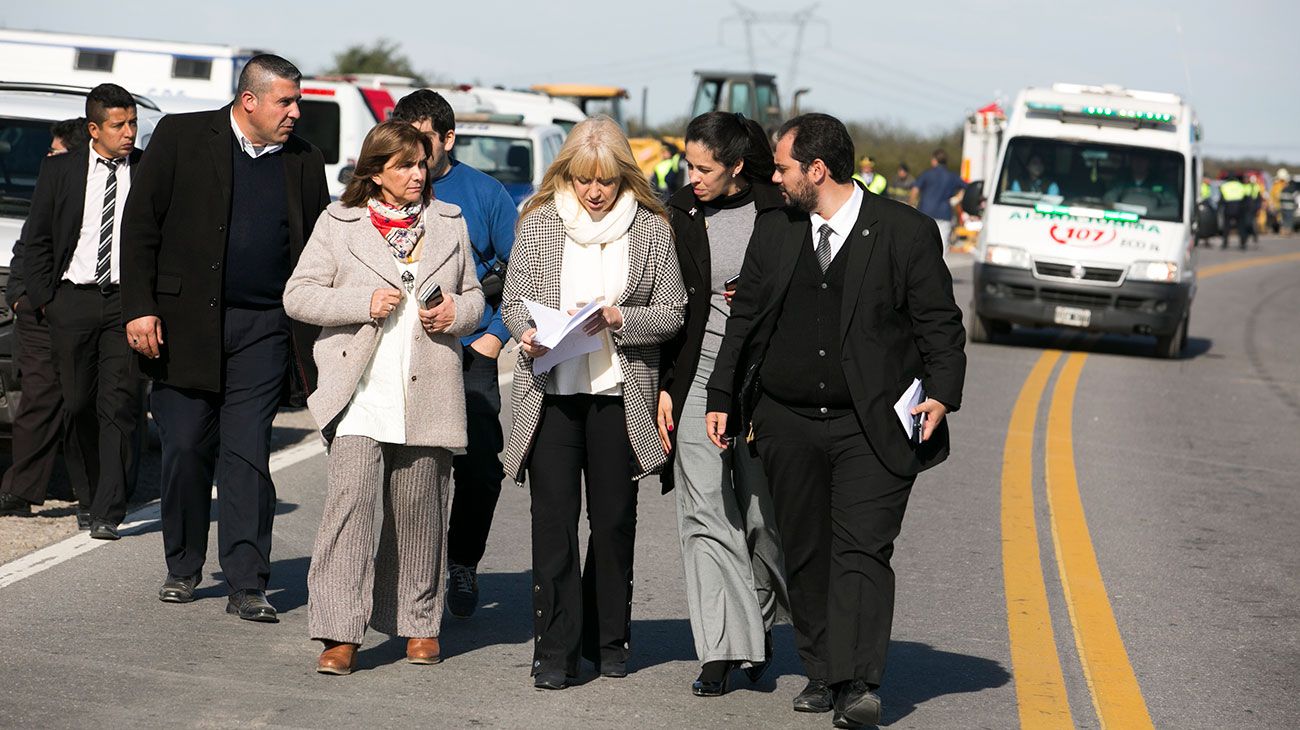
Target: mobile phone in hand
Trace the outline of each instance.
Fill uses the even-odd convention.
[[[725,291],[734,293],[740,279],[740,275],[738,274],[728,279],[724,283],[724,287]]]
[[[443,299],[443,295],[440,285],[434,284],[431,290],[427,290],[421,293],[425,309],[432,309],[442,303]]]

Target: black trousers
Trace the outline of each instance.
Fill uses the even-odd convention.
[[[66,420],[64,445],[70,480],[82,508],[87,509],[92,519],[118,524],[126,515],[127,472],[133,435],[137,425],[140,384],[136,355],[127,344],[119,292],[103,293],[97,288],[76,286],[63,281],[45,310],[62,391]]]
[[[448,536],[448,559],[451,563],[476,566],[483,556],[504,474],[499,455],[505,445],[499,419],[501,404],[496,361],[465,346],[463,350],[463,376],[466,393],[468,444],[465,453],[453,458],[454,492]]]
[[[34,310],[24,297],[15,313],[15,364],[21,375],[21,398],[12,428],[12,449],[13,461],[0,483],[0,492],[19,497],[33,504],[43,504],[59,458],[59,447],[63,437],[63,398],[54,358],[47,318],[38,310]]]
[[[855,679],[865,680],[873,689],[881,684],[891,630],[895,584],[890,561],[914,480],[893,475],[879,462],[853,415],[821,419],[805,417],[764,396],[755,410],[754,423],[757,449],[769,479],[784,555],[797,648],[809,677],[834,683]]]
[[[533,587],[535,651],[532,674],[559,670],[576,677],[580,654],[596,664],[626,662],[629,650],[637,487],[622,398],[605,396],[547,396],[533,445],[528,471],[531,492]],[[579,573],[578,523],[585,477],[589,534],[585,565]]]
[[[201,571],[206,560],[212,489],[215,474],[218,490],[218,540],[220,565],[230,590],[265,589],[269,578],[272,529],[276,498],[269,465],[271,432],[289,362],[291,342],[290,323],[283,309],[255,310],[227,308],[223,326],[223,391],[211,392],[155,384],[151,404],[162,442],[161,520],[167,568],[172,575],[189,576]]]

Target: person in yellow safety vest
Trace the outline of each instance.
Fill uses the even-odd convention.
[[[1202,210],[1213,210],[1210,200],[1212,196],[1212,189],[1209,178],[1203,176],[1200,181],[1197,202],[1197,215],[1199,219]],[[1212,229],[1207,225],[1203,224],[1197,227],[1197,232],[1194,241],[1194,246],[1200,246],[1203,240],[1206,246],[1212,246],[1210,239]]]
[[[1291,180],[1290,174],[1287,168],[1279,168],[1275,174],[1273,183],[1269,192],[1268,203],[1271,211],[1272,225],[1274,233],[1291,234],[1294,221],[1295,208],[1293,199],[1283,203],[1285,191]]]
[[[874,161],[868,156],[863,156],[860,161],[860,172],[854,175],[853,178],[863,184],[867,190],[875,194],[879,195],[885,192],[888,182],[884,175],[874,172]]]
[[[679,150],[672,143],[662,142],[661,161],[654,167],[650,182],[662,199],[666,201],[679,188],[680,168],[682,158]]]
[[[1246,200],[1245,212],[1247,237],[1258,241],[1257,219],[1263,203],[1262,192],[1262,187],[1259,183],[1258,174],[1251,173],[1244,183]]]
[[[1224,222],[1222,248],[1228,248],[1231,231],[1236,228],[1239,237],[1240,247],[1245,250],[1247,241],[1246,202],[1246,185],[1242,183],[1240,174],[1234,174],[1231,178],[1222,184],[1219,189],[1220,199]]]

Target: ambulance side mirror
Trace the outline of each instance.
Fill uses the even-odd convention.
[[[964,213],[971,216],[978,216],[982,215],[984,202],[983,189],[983,180],[978,180],[970,183],[966,186],[960,206]]]

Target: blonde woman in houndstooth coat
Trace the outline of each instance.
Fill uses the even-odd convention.
[[[505,285],[503,319],[521,347],[513,384],[513,423],[504,458],[507,473],[531,487],[534,621],[534,685],[540,689],[563,689],[578,672],[580,655],[593,662],[604,677],[624,677],[630,648],[630,619],[638,479],[656,472],[666,461],[654,419],[659,377],[659,346],[682,327],[686,298],[671,233],[663,208],[638,169],[623,131],[606,116],[576,124],[536,194],[524,207]],[[559,363],[545,373],[534,373],[534,360],[547,352],[538,344],[524,299],[569,313],[597,300],[604,303],[583,326],[603,341],[600,350]],[[584,571],[579,571],[578,523],[584,482],[591,530]]]

